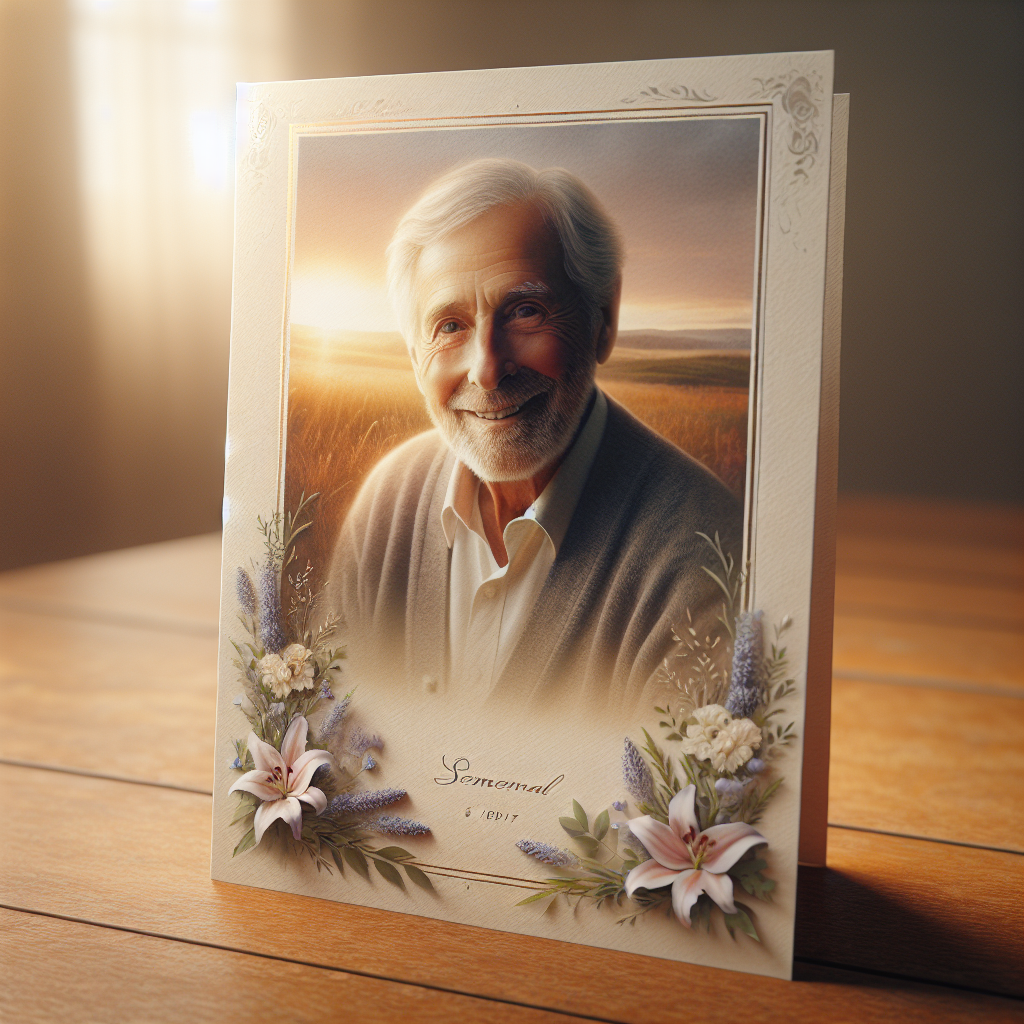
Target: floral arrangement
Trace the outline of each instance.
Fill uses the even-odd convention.
[[[247,738],[234,740],[235,754],[228,766],[239,775],[228,791],[238,794],[238,808],[230,825],[244,828],[233,856],[255,847],[271,832],[330,874],[332,862],[343,875],[346,864],[368,880],[371,862],[386,881],[404,888],[400,867],[411,881],[427,890],[433,888],[428,876],[412,862],[414,856],[399,846],[375,847],[375,835],[419,836],[430,831],[426,824],[382,812],[408,795],[399,788],[360,790],[360,776],[375,770],[384,740],[346,722],[354,692],[336,699],[333,691],[346,653],[330,644],[339,627],[338,617],[330,613],[318,624],[317,605],[326,585],[317,585],[310,561],[302,571],[288,572],[295,560],[295,539],[312,524],[310,508],[315,496],[301,498],[295,512],[257,519],[267,549],[262,563],[251,572],[239,567],[236,578],[240,621],[249,637],[242,644],[232,640],[244,691],[233,701],[252,727]],[[311,733],[310,718],[320,714],[319,724]]]
[[[702,922],[709,933],[716,910],[733,938],[738,930],[760,942],[751,908],[736,899],[737,888],[755,899],[771,901],[776,882],[766,875],[768,839],[754,827],[783,781],[776,764],[795,737],[792,722],[784,723],[784,701],[795,692],[795,681],[787,676],[787,656],[780,639],[791,623],[788,617],[779,624],[769,651],[764,650],[762,613],[739,610],[744,577],[718,539],[701,534],[716,555],[717,565],[704,568],[724,594],[720,620],[729,641],[699,635],[688,612],[688,625],[673,632],[675,647],[660,669],[661,680],[679,692],[679,702],[656,708],[667,746],[659,746],[645,729],[643,749],[626,737],[622,765],[624,787],[639,814],[628,818],[629,801],[616,800],[592,819],[575,799],[572,816],[558,819],[579,852],[527,839],[516,844],[524,853],[563,872],[518,905],[564,896],[569,902],[591,901],[596,905],[629,903],[631,911],[618,922],[634,924],[643,915],[660,907],[688,928]]]

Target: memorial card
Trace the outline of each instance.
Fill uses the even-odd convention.
[[[213,878],[466,924],[785,978],[791,973],[799,842],[820,858],[824,833],[838,326],[845,149],[845,97],[832,98],[832,53],[819,52],[241,85],[238,102],[236,219],[212,869]],[[344,913],[325,901],[316,915]]]

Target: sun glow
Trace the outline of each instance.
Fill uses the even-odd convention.
[[[398,330],[398,325],[383,285],[365,282],[354,276],[341,273],[326,274],[305,274],[292,279],[289,313],[291,323],[315,327],[325,330],[340,330],[364,332],[392,332]]]

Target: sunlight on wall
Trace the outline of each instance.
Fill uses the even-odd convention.
[[[214,0],[70,0],[79,146],[79,171],[90,294],[98,352],[109,482],[135,480],[124,500],[148,517],[173,516],[182,480],[196,479],[196,487],[219,490],[230,311],[235,80],[279,77],[285,58],[285,0],[222,2]]]

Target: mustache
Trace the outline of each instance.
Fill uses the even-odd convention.
[[[494,390],[486,391],[464,379],[445,404],[450,411],[468,411],[476,413],[494,413],[515,406],[521,406],[534,397],[552,391],[556,385],[555,380],[528,367],[519,369],[514,375],[504,377]]]

